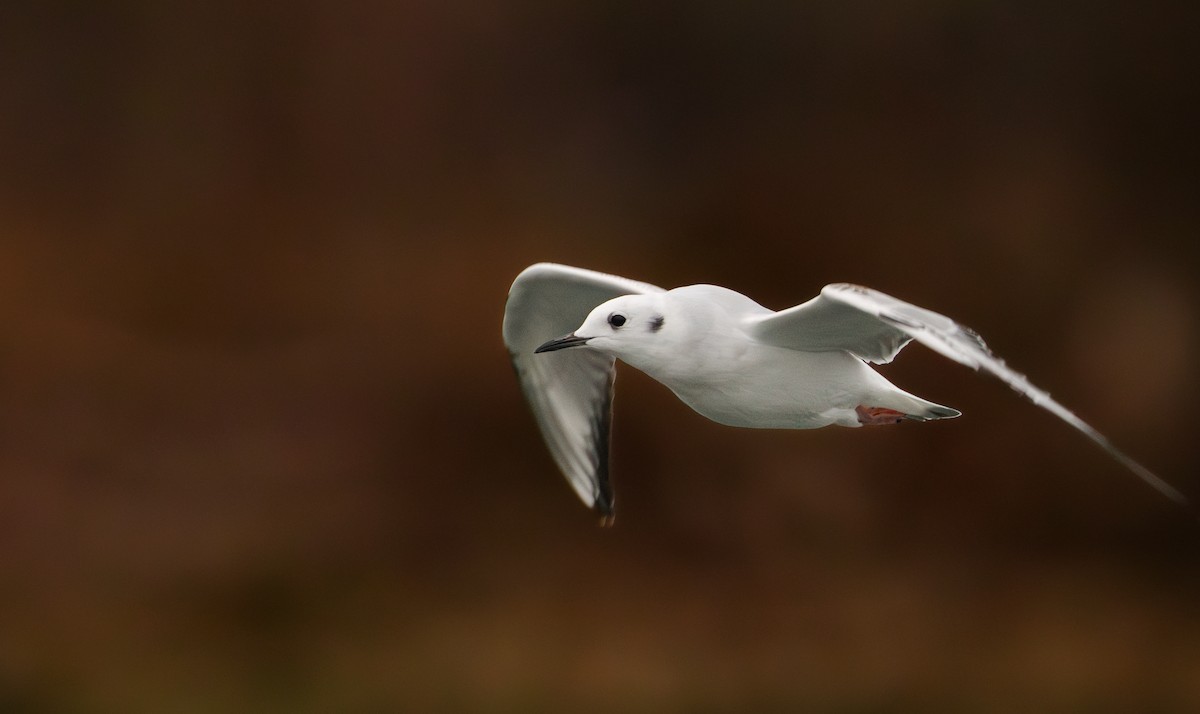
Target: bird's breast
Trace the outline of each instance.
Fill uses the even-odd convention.
[[[727,350],[718,353],[683,355],[676,361],[658,366],[654,371],[644,370],[671,389],[682,401],[707,418],[726,425],[761,428],[811,428],[831,423],[826,414],[832,409],[854,408],[861,390],[858,372],[869,367],[845,352],[809,353],[753,344],[749,348]]]

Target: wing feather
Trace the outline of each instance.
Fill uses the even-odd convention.
[[[746,329],[750,336],[765,343],[805,351],[845,350],[865,360],[880,363],[887,363],[912,339],[954,361],[998,378],[1037,405],[1049,411],[1085,435],[1145,482],[1175,502],[1187,506],[1187,498],[1172,486],[1118,449],[1104,436],[993,354],[978,334],[943,315],[924,309],[869,288],[844,283],[827,285],[818,297],[798,306],[769,315],[748,319]]]
[[[541,262],[521,271],[510,289],[503,322],[503,336],[524,393],[553,458],[575,492],[589,506],[595,508],[606,520],[612,518],[614,503],[608,468],[612,394],[615,369],[614,358],[586,349],[569,349],[534,355],[534,349],[546,341],[576,330],[595,306],[624,294],[663,292],[656,286],[589,270]]]

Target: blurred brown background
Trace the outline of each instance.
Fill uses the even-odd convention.
[[[1197,16],[1194,3],[1048,3],[1033,11],[998,2],[814,3],[484,2],[4,4],[0,19],[0,711],[60,712],[725,711],[1194,711],[1200,708],[1200,527],[1061,423],[994,383],[914,346],[884,372],[903,387],[966,412],[953,422],[887,429],[757,433],[707,423],[642,374],[622,369],[613,431],[618,525],[602,531],[558,475],[523,404],[499,336],[508,284],[529,263],[551,259],[671,286],[715,281],[779,309],[811,297],[826,281],[857,281],[947,313],[977,328],[1002,355],[1179,488],[1200,497],[1195,417],[1200,390],[1191,362],[1200,345]]]

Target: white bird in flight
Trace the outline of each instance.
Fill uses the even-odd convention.
[[[1144,481],[1175,502],[1187,506],[1187,499],[1176,489],[1114,447],[1109,440],[991,353],[979,335],[946,317],[868,288],[847,284],[827,284],[816,298],[776,313],[731,289],[710,285],[692,285],[668,290],[638,281],[565,265],[539,263],[522,270],[512,285],[504,314],[503,335],[525,394],[556,464],[584,503],[598,511],[603,525],[613,522],[614,501],[608,466],[612,395],[616,357],[663,383],[696,412],[723,425],[756,428],[807,429],[835,424],[852,427],[954,418],[961,412],[914,396],[896,387],[866,363],[889,363],[908,342],[915,340],[958,363],[992,375],[1076,428]]]

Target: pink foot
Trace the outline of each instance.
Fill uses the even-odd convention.
[[[900,411],[879,407],[869,407],[860,405],[855,408],[860,424],[865,425],[876,425],[895,424],[899,423],[909,416]]]

